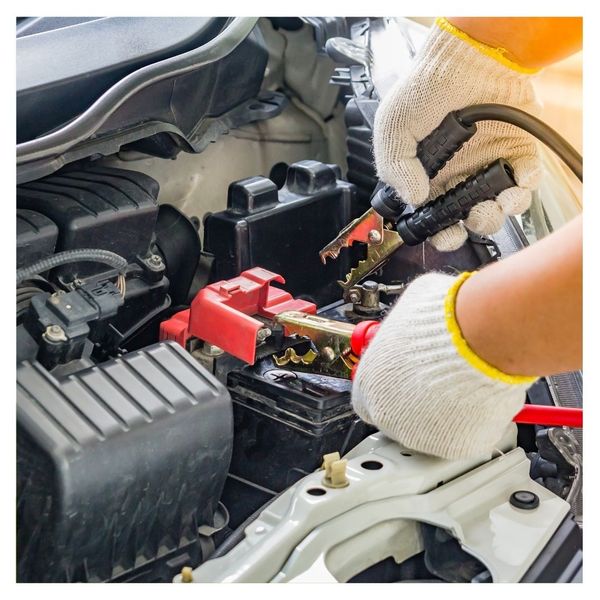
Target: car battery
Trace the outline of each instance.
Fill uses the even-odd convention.
[[[233,518],[230,525],[235,526],[276,494],[321,466],[324,454],[339,451],[342,455],[375,430],[359,419],[352,409],[350,395],[352,383],[348,380],[312,373],[277,367],[270,356],[251,365],[231,371],[227,382],[234,406],[234,444],[232,460],[223,500]]]

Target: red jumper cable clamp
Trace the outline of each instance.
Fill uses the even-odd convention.
[[[301,299],[294,299],[291,294],[282,289],[269,286],[272,282],[285,283],[285,279],[280,275],[259,267],[244,271],[235,278],[220,281],[209,285],[200,290],[192,302],[190,309],[177,313],[160,325],[160,340],[173,340],[184,346],[189,338],[195,337],[220,348],[226,352],[250,364],[255,361],[258,332],[266,327],[265,323],[253,316],[258,316],[271,320],[280,312],[291,310],[314,314],[317,308],[315,304]]]

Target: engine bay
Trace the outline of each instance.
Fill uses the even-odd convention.
[[[527,241],[514,217],[496,237],[472,236],[458,251],[442,253],[427,244],[405,248],[350,290],[341,285],[352,266],[366,257],[362,243],[342,251],[337,260],[323,264],[318,253],[348,223],[366,211],[378,183],[371,157],[373,117],[389,74],[384,65],[374,74],[366,64],[335,61],[325,50],[327,39],[345,37],[375,51],[387,28],[401,28],[407,44],[400,64],[409,62],[422,33],[417,24],[383,19],[311,19],[261,18],[243,44],[222,60],[176,84],[173,104],[211,96],[214,102],[194,116],[176,112],[181,135],[149,125],[142,136],[117,139],[113,131],[80,145],[61,155],[64,161],[25,161],[17,191],[17,342],[17,470],[18,580],[28,582],[169,582],[236,547],[242,533],[271,503],[271,510],[324,464],[324,455],[361,456],[387,443],[352,411],[350,338],[357,325],[383,319],[409,281],[432,270],[450,273],[475,270],[521,248]],[[526,453],[530,479],[564,504],[552,527],[570,542],[571,554],[554,560],[552,576],[538,565],[542,581],[580,565],[580,471],[562,450],[580,443],[570,431],[559,441],[550,428],[519,424],[517,438],[505,448]],[[489,568],[466,553],[446,530],[429,525],[419,534],[425,542],[414,555],[351,572],[339,571],[341,580],[367,581],[428,580],[449,581],[448,555],[464,567],[463,581],[487,581]],[[528,404],[566,404],[565,395],[581,402],[580,374],[542,379],[528,391]],[[231,82],[242,56],[252,54],[243,81]],[[458,471],[413,492],[418,495],[463,474]],[[126,266],[112,262],[102,252],[119,255]],[[127,110],[121,108],[121,129],[127,129]],[[405,460],[382,449],[391,462]],[[447,557],[435,554],[444,545]],[[419,468],[436,470],[425,461]]]

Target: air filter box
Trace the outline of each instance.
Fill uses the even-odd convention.
[[[42,214],[37,212],[25,209],[17,209],[17,268],[21,268],[54,254],[56,244],[58,235],[58,228],[52,221]]]
[[[145,580],[162,580],[151,575],[158,561],[168,559],[180,570],[176,555],[185,548],[188,564],[198,564],[204,557],[198,541],[200,525],[212,526],[232,453],[232,408],[228,391],[178,345],[166,341],[59,379],[52,376],[38,363],[23,362],[17,369],[18,580],[31,582],[86,581],[108,581],[126,578],[127,574],[146,570]]]
[[[58,226],[57,252],[83,248],[97,248],[112,251],[124,257],[130,262],[135,262],[137,256],[145,257],[152,239],[158,213],[157,199],[159,187],[155,180],[142,173],[122,169],[91,166],[84,168],[71,166],[52,175],[17,187],[17,205],[19,209],[27,209],[43,214]],[[76,276],[82,278],[107,270],[106,266],[88,262],[81,262],[63,266],[56,270],[58,274],[70,280]]]

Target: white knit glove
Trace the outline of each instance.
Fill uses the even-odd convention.
[[[451,251],[461,246],[467,238],[465,227],[482,235],[493,234],[502,227],[505,215],[520,214],[530,206],[531,192],[539,183],[541,172],[535,139],[514,126],[494,121],[477,123],[477,132],[431,181],[416,156],[417,143],[434,130],[448,113],[474,104],[489,103],[507,104],[538,116],[542,109],[536,98],[530,75],[533,71],[521,67],[507,60],[500,51],[475,41],[443,19],[438,19],[415,61],[411,74],[392,87],[381,103],[375,117],[373,147],[378,177],[396,189],[402,199],[414,206],[419,206],[443,193],[498,158],[505,158],[513,165],[518,186],[504,191],[495,199],[482,202],[471,210],[467,219],[432,236],[429,241],[439,250]]]
[[[352,400],[355,411],[363,420],[377,427],[385,434],[412,450],[449,459],[455,459],[478,456],[493,450],[506,431],[513,418],[523,405],[527,389],[537,378],[507,375],[482,360],[468,346],[462,336],[454,314],[455,297],[461,284],[470,274],[465,273],[458,277],[431,272],[415,280],[406,290],[387,317],[361,357],[353,383]]]

